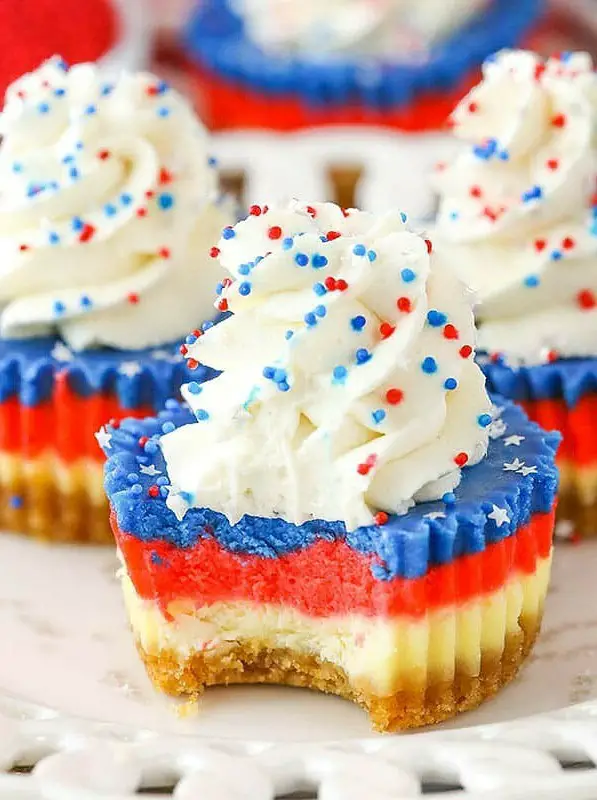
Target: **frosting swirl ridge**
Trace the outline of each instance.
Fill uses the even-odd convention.
[[[206,133],[185,100],[162,81],[147,73],[124,74],[114,83],[107,81],[93,64],[81,64],[69,69],[55,57],[9,86],[0,120],[2,143],[0,150],[0,303],[4,306],[0,318],[1,335],[14,337],[42,335],[57,331],[76,351],[99,344],[121,348],[141,348],[175,340],[206,317],[211,287],[220,275],[218,264],[208,256],[209,242],[231,217],[216,201],[216,173],[208,158]]]
[[[161,442],[173,487],[168,502],[180,515],[191,505],[219,510],[234,522],[246,514],[270,517],[279,515],[297,524],[308,519],[342,520],[350,530],[373,522],[376,513],[405,513],[414,501],[441,497],[459,482],[461,468],[483,458],[487,446],[490,405],[480,371],[473,361],[474,328],[469,295],[451,271],[436,269],[430,241],[408,230],[405,215],[395,211],[379,217],[355,210],[345,211],[332,204],[295,204],[271,210],[254,207],[249,218],[224,231],[218,246],[221,263],[231,276],[224,282],[217,308],[231,310],[234,315],[188,344],[188,357],[224,371],[218,378],[201,386],[191,383],[182,390],[198,421],[163,436]]]

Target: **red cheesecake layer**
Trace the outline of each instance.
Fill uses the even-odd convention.
[[[70,463],[82,458],[91,458],[102,464],[105,458],[95,439],[94,433],[111,418],[120,419],[127,417],[142,418],[153,414],[151,407],[123,408],[114,394],[100,393],[84,397],[75,393],[69,386],[65,376],[56,375],[52,397],[39,404],[31,406],[22,404],[17,396],[0,402],[0,452],[32,459],[50,451],[58,455],[63,461]]]
[[[521,403],[529,417],[546,430],[558,430],[563,434],[563,440],[559,449],[557,458],[558,462],[583,466],[589,466],[597,464],[597,437],[595,430],[597,415],[597,394],[582,395],[576,406],[569,407],[562,398],[544,399]]]
[[[272,559],[249,555],[240,555],[224,550],[216,540],[207,538],[186,550],[162,541],[144,542],[119,530],[112,514],[112,526],[129,575],[139,596],[157,603],[166,617],[169,604],[177,600],[190,601],[198,607],[214,603],[244,600],[289,606],[309,615],[319,617],[350,613],[390,617],[401,615],[420,617],[428,611],[463,603],[497,590],[514,574],[534,574],[538,560],[546,558],[551,550],[555,508],[550,513],[534,515],[528,524],[509,537],[489,546],[482,552],[457,558],[450,563],[434,567],[423,577],[414,579],[397,578],[387,581],[379,581],[371,573],[371,558],[361,554],[342,541],[320,541],[308,548]]]

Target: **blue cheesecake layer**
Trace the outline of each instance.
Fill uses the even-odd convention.
[[[588,359],[564,359],[536,366],[511,367],[503,363],[486,362],[479,358],[480,365],[487,378],[488,389],[505,397],[520,402],[547,399],[562,399],[568,407],[574,407],[582,396],[597,392],[597,357]]]
[[[171,401],[158,417],[142,420],[125,420],[118,429],[108,428],[109,438],[104,447],[108,459],[105,469],[105,487],[120,530],[146,541],[165,540],[181,548],[191,548],[200,537],[213,536],[222,547],[234,553],[273,558],[305,548],[321,539],[331,540],[342,539],[352,548],[373,558],[372,573],[380,580],[398,577],[415,578],[425,575],[432,566],[448,563],[461,556],[482,551],[487,545],[512,535],[535,514],[548,512],[553,508],[558,486],[558,475],[554,459],[560,436],[546,432],[528,420],[521,408],[506,402],[500,417],[491,425],[491,439],[487,458],[478,465],[464,469],[460,486],[442,501],[418,504],[404,516],[392,516],[386,525],[363,527],[349,533],[342,522],[315,520],[296,525],[281,519],[246,516],[232,526],[225,516],[208,509],[190,508],[180,522],[166,504],[169,488],[167,469],[159,444],[162,429],[197,423],[190,411]]]
[[[544,0],[493,0],[489,8],[452,36],[433,47],[427,60],[416,63],[398,63],[354,56],[314,59],[304,56],[281,57],[265,53],[246,36],[242,18],[233,13],[228,0],[202,0],[187,26],[183,40],[188,53],[204,67],[233,82],[268,95],[294,95],[310,106],[338,106],[358,102],[375,109],[406,106],[422,93],[433,91],[448,91],[456,87],[489,56],[498,49],[518,46],[544,12]]]
[[[73,353],[57,338],[38,338],[24,340],[0,339],[0,403],[16,396],[24,406],[36,406],[51,397],[57,375],[65,376],[71,390],[83,398],[98,393],[109,393],[117,397],[121,407],[130,409],[145,405],[160,411],[167,399],[177,396],[181,385],[192,380],[200,383],[218,374],[204,365],[191,372],[180,352],[180,342],[141,350],[116,350],[105,348]]]

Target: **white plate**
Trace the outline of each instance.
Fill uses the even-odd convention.
[[[73,800],[82,800],[81,787],[104,789],[106,769],[114,778],[113,797],[124,798],[139,780],[163,786],[173,782],[172,774],[146,772],[158,746],[163,760],[179,741],[194,748],[208,744],[234,753],[264,748],[274,762],[262,765],[259,780],[278,775],[276,790],[302,785],[310,768],[308,786],[329,782],[320,796],[344,798],[349,788],[330,765],[329,741],[335,741],[344,753],[370,753],[357,770],[362,777],[390,753],[400,764],[415,738],[418,745],[458,742],[457,749],[470,773],[458,779],[467,789],[475,789],[480,775],[475,758],[487,766],[487,744],[477,753],[479,737],[520,738],[520,719],[597,699],[597,541],[558,547],[543,633],[527,666],[518,680],[488,704],[434,730],[458,729],[462,732],[395,737],[371,735],[365,714],[348,702],[303,690],[272,687],[239,687],[209,690],[197,706],[180,706],[155,694],[139,662],[129,634],[115,573],[116,561],[112,550],[46,546],[6,534],[0,536],[0,635],[4,656],[0,661],[0,764],[9,767],[17,760],[38,760],[31,743],[49,735],[52,751],[84,746],[97,769],[81,768],[81,755],[62,754],[43,759],[34,779],[18,776],[0,777],[0,797],[15,797],[14,780],[22,791],[33,781],[41,796],[65,798],[64,786],[75,785]],[[535,748],[533,758],[546,759],[559,778],[568,783],[566,798],[597,798],[597,769],[565,772],[544,751],[575,739],[583,742],[580,751],[574,750],[574,760],[597,759],[597,702],[568,712],[568,723],[556,716],[559,740],[545,739],[552,718],[524,722],[524,745]],[[406,797],[425,775],[425,766],[407,762],[399,782],[393,771],[369,797]],[[122,774],[112,765],[113,754],[97,741],[116,735],[137,738],[135,731],[151,729],[152,756],[124,745],[118,757]],[[212,794],[196,794],[203,800],[261,800],[273,796],[250,776],[246,777],[257,795],[227,785]],[[512,753],[491,745],[491,762],[503,791]],[[177,797],[192,797],[201,770],[183,759],[174,772],[200,771],[179,786]],[[201,764],[211,763],[209,774],[220,780],[229,770],[213,767],[222,753],[213,754]],[[297,768],[296,753],[317,755],[322,772],[304,762]],[[439,765],[432,776],[434,781],[455,781],[453,771]],[[293,771],[288,765],[281,743],[293,743]],[[517,721],[481,732],[469,726]],[[573,794],[572,780],[580,792],[593,783],[588,794]],[[10,794],[3,794],[4,781],[11,781]],[[12,751],[20,741],[19,759]],[[526,768],[517,770],[519,784]],[[112,767],[99,768],[108,759]]]

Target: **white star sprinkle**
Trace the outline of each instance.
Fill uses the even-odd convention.
[[[525,462],[524,462],[517,458],[516,458],[511,462],[505,462],[503,466],[503,470],[506,471],[518,472],[521,468],[525,467]]]
[[[142,368],[139,362],[133,361],[124,362],[120,365],[119,369],[119,373],[131,378],[137,375],[142,372]]]
[[[51,352],[51,356],[56,360],[60,362],[64,362],[71,361],[74,357],[72,352],[65,344],[61,342],[57,342],[53,348]]]
[[[504,446],[520,446],[521,442],[525,440],[524,436],[514,434],[509,436],[504,439]]]
[[[111,442],[112,434],[109,433],[103,425],[102,427],[95,435],[99,445],[102,449],[111,448]]]
[[[507,425],[503,420],[499,419],[495,419],[487,428],[488,434],[491,439],[495,439],[499,438],[504,435],[507,429]]]
[[[524,476],[537,473],[537,467],[535,466],[524,466],[520,468],[519,473],[523,475]]]
[[[505,508],[500,508],[493,504],[492,505],[492,511],[487,515],[489,520],[490,519],[495,521],[497,527],[501,528],[502,525],[510,522],[510,518]]]
[[[443,512],[437,511],[435,512],[430,512],[424,515],[424,517],[431,520],[443,518],[446,518],[446,514]]]
[[[156,468],[154,464],[148,465],[139,465],[139,469],[142,474],[150,476],[154,476],[159,474],[162,472]]]

